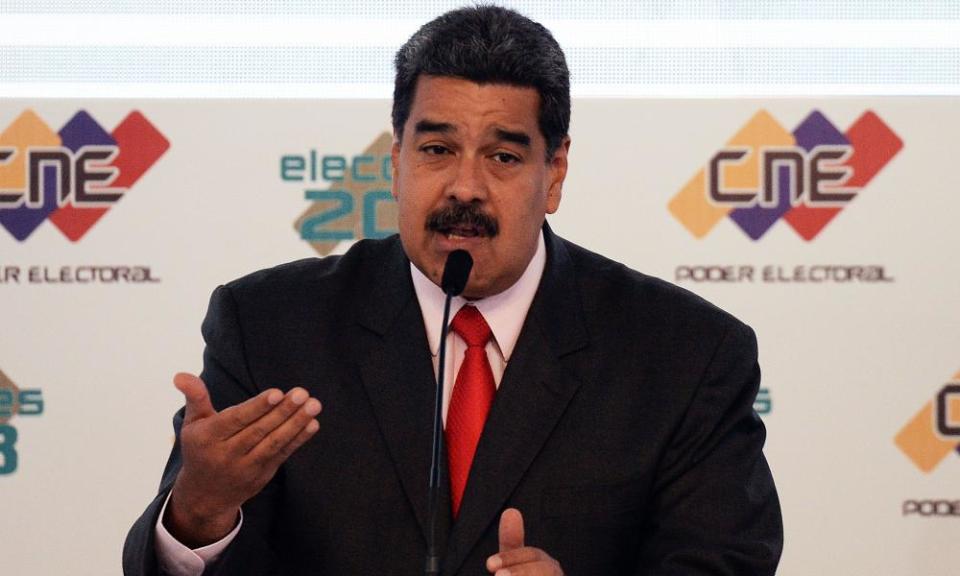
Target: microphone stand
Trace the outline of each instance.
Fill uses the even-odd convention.
[[[441,567],[441,559],[439,547],[437,543],[437,518],[440,502],[440,474],[443,439],[443,422],[442,413],[444,392],[446,340],[447,340],[450,309],[453,297],[462,293],[466,286],[473,263],[472,257],[466,250],[456,250],[448,254],[442,276],[441,287],[446,296],[445,300],[439,352],[439,361],[435,402],[432,454],[428,498],[428,534],[429,538],[425,566],[425,576],[439,576]]]
[[[439,352],[439,365],[435,403],[434,425],[433,432],[434,436],[428,495],[429,539],[425,570],[426,576],[439,576],[441,559],[437,543],[436,525],[440,498],[440,460],[443,441],[442,420],[442,411],[444,391],[445,365],[445,351],[448,332],[449,315],[453,295],[448,293],[445,300]]]

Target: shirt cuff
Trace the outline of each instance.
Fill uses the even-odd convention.
[[[233,530],[219,541],[197,549],[191,549],[181,543],[171,535],[162,522],[170,497],[168,493],[155,527],[156,552],[160,573],[166,576],[201,576],[207,565],[214,563],[239,532],[243,519],[243,512],[240,508],[239,520]]]

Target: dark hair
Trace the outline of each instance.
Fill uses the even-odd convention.
[[[548,161],[568,133],[570,114],[569,72],[560,46],[546,28],[512,10],[496,6],[485,5],[454,10],[442,15],[421,27],[398,51],[395,58],[396,71],[392,115],[393,128],[398,137],[402,137],[403,127],[409,117],[418,78],[422,74],[463,78],[479,83],[496,83],[535,88],[540,95],[539,126],[546,143]]]

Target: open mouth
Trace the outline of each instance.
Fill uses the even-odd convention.
[[[436,231],[450,239],[471,238],[486,236],[485,231],[476,226],[463,225],[459,226],[455,226],[442,228]]]

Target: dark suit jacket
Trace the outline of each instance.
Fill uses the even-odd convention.
[[[556,237],[545,227],[548,261],[544,275],[503,378],[477,451],[457,522],[441,521],[445,547],[443,575],[485,575],[484,560],[497,551],[498,514],[508,506],[524,513],[528,545],[540,547],[557,559],[568,575],[773,575],[782,547],[781,515],[774,485],[761,451],[766,431],[752,408],[759,381],[755,338],[749,328],[721,310],[675,286],[641,274]],[[427,495],[435,380],[420,310],[400,241],[396,238],[360,242],[344,256],[299,261],[247,276],[215,290],[202,330],[207,343],[203,376],[218,410],[270,388],[304,387],[324,403],[320,432],[288,460],[268,487],[244,506],[243,528],[216,566],[215,574],[406,575],[424,573]],[[179,445],[174,447],[157,497],[132,528],[124,548],[124,572],[129,576],[155,574],[153,526],[180,465]],[[183,411],[173,419],[178,433]]]

